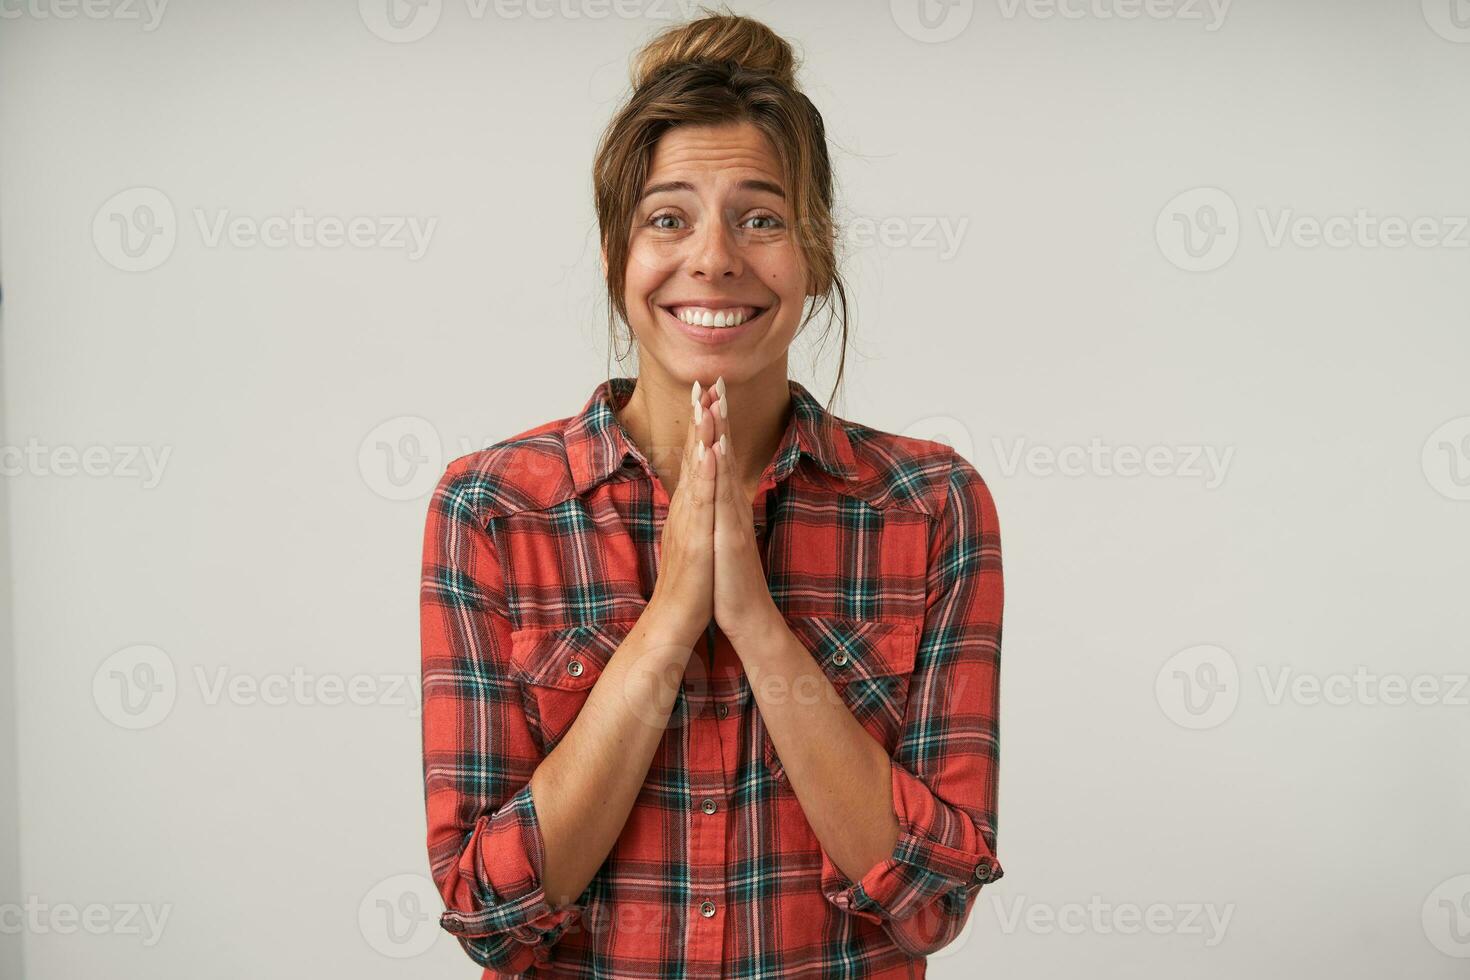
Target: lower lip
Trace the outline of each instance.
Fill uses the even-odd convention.
[[[755,316],[748,318],[739,325],[723,327],[707,327],[692,325],[675,316],[667,309],[659,307],[660,312],[670,320],[686,336],[700,343],[713,346],[727,344],[739,339],[755,326],[763,325],[763,318],[771,311],[768,307]]]

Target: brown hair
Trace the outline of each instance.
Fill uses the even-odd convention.
[[[607,126],[596,152],[593,185],[602,245],[606,249],[609,335],[612,348],[617,346],[617,318],[627,323],[625,280],[632,220],[657,140],[674,126],[750,122],[767,137],[779,161],[788,193],[795,247],[808,269],[808,291],[818,297],[799,331],[824,307],[829,310],[827,329],[831,328],[833,308],[840,309],[841,343],[833,397],[842,383],[848,335],[847,292],[838,270],[833,204],[833,178],[822,115],[795,84],[796,59],[790,45],[762,22],[729,13],[715,13],[701,7],[706,16],[663,30],[637,53],[631,69],[633,93]],[[628,330],[629,350],[635,340]]]

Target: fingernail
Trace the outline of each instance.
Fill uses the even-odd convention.
[[[714,446],[715,452],[722,456],[724,455],[724,444],[723,439],[716,441]]]
[[[722,455],[727,454],[728,448],[727,435],[722,433],[719,442],[720,451]]]
[[[714,387],[718,394],[719,398],[723,401],[725,397],[725,387],[722,375],[719,375],[715,383]]]
[[[726,402],[722,392],[721,392],[718,401],[718,409],[720,418],[724,419],[728,417],[727,403]]]
[[[702,462],[705,454],[705,448],[701,440],[696,442],[696,455],[697,461]]]
[[[691,402],[694,412],[696,424],[702,422],[701,387],[697,378],[693,383],[691,394]]]

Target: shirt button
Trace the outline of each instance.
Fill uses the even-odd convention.
[[[714,814],[717,809],[716,801],[710,798],[705,798],[700,806],[705,814]]]
[[[584,665],[580,660],[572,659],[567,666],[567,671],[571,676],[576,677],[581,676],[584,670]]]
[[[849,655],[844,651],[838,651],[833,658],[833,663],[839,667],[845,667],[849,661]]]
[[[723,703],[718,703],[716,706],[716,714],[719,719],[724,720],[728,715],[729,709],[727,704]]]
[[[975,879],[983,883],[988,883],[993,880],[993,867],[989,859],[982,859],[976,866],[974,872]]]
[[[704,901],[699,908],[701,915],[707,918],[712,918],[716,912],[716,907],[714,903],[710,901]]]

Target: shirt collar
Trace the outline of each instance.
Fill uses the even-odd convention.
[[[642,456],[615,415],[631,394],[637,378],[615,377],[600,382],[579,413],[570,419],[563,435],[575,491],[580,495],[618,471],[628,456]],[[858,475],[855,460],[845,427],[801,383],[788,378],[793,407],[785,432],[768,469],[777,483],[788,477],[803,455],[813,460],[824,470],[838,479],[850,479]]]

